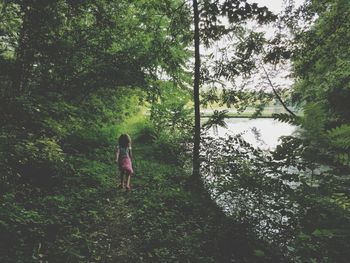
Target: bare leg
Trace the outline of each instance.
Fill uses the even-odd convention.
[[[126,186],[127,190],[130,190],[130,182],[131,174],[128,174],[127,177],[127,185]]]
[[[120,181],[121,179],[120,186],[121,188],[125,188],[125,173],[126,172],[122,171],[120,173]]]

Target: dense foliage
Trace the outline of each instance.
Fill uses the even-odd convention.
[[[281,21],[288,25],[289,34],[277,36],[274,41],[260,40],[253,41],[253,45],[257,50],[250,59],[258,56],[263,44],[269,52],[263,53],[266,63],[283,64],[289,59],[293,66],[293,75],[295,82],[292,93],[293,101],[303,112],[303,116],[295,116],[288,113],[275,115],[278,120],[300,126],[298,137],[289,136],[282,139],[280,145],[272,152],[257,149],[243,140],[240,136],[217,139],[207,138],[203,142],[203,172],[213,196],[233,219],[247,223],[255,232],[257,237],[267,240],[288,259],[294,262],[347,262],[349,255],[350,228],[349,167],[349,116],[347,104],[349,89],[349,67],[348,62],[350,55],[348,47],[350,6],[348,1],[307,1],[301,8],[282,17]],[[247,47],[249,38],[254,32],[246,37],[241,45]],[[252,63],[252,69],[256,68],[256,64]]]
[[[144,97],[155,97],[164,78],[180,84],[185,77],[183,65],[188,56],[186,48],[190,39],[186,8],[178,9],[182,2],[144,1],[4,1],[0,3],[0,97],[1,113],[0,156],[1,200],[0,221],[1,237],[0,262],[18,262],[51,261],[63,262],[85,260],[97,260],[103,252],[96,242],[104,236],[99,230],[105,217],[101,201],[105,188],[114,187],[114,170],[110,169],[115,144],[119,134],[132,128],[123,123],[140,112]]]
[[[350,98],[350,84],[349,80],[350,70],[349,59],[350,55],[348,45],[350,38],[350,3],[347,1],[334,1],[330,3],[326,1],[313,1],[308,8],[312,13],[316,13],[318,17],[314,24],[309,30],[299,32],[297,36],[299,40],[296,53],[294,59],[294,69],[297,80],[294,96],[295,101],[303,105],[305,109],[305,117],[304,126],[307,130],[307,136],[315,143],[322,141],[326,147],[321,147],[330,152],[325,152],[323,158],[328,157],[330,162],[335,163],[341,168],[349,167],[349,135],[350,112],[347,103]]]
[[[350,178],[350,114],[347,102],[350,97],[349,75],[350,3],[346,0],[310,0],[297,10],[290,5],[284,14],[278,17],[265,8],[245,1],[198,1],[198,9],[194,15],[188,2],[151,0],[95,0],[83,1],[7,0],[0,3],[0,262],[311,262],[348,262],[350,247]],[[248,106],[258,105],[254,116],[260,115],[265,105],[276,99],[285,107],[286,113],[275,115],[278,120],[300,126],[298,136],[284,137],[274,151],[261,150],[244,141],[240,135],[226,138],[211,138],[203,133],[200,158],[203,183],[210,196],[189,182],[194,131],[199,139],[199,126],[193,127],[193,102],[199,107],[199,92],[192,96],[190,86],[193,77],[190,71],[193,15],[198,19],[197,48],[200,40],[210,50],[217,41],[230,40],[220,54],[214,53],[196,58],[196,88],[206,88],[201,96],[202,105],[215,103],[242,111]],[[129,194],[117,189],[117,177],[114,159],[115,144],[119,134],[129,132],[133,139],[135,176],[132,180],[133,191]],[[284,69],[290,65],[295,83],[291,92],[275,84],[276,68]],[[245,23],[254,19],[260,24],[274,21],[278,33],[270,39],[261,32],[247,29]],[[215,111],[203,128],[226,126],[227,110]],[[283,103],[286,98],[295,104],[304,113],[297,116]],[[253,84],[250,78],[254,73],[261,73],[262,77]]]
[[[349,228],[350,202],[346,192],[344,192],[344,179],[335,176],[336,167],[320,167],[320,163],[316,163],[305,155],[309,148],[302,139],[290,137],[283,138],[282,143],[274,152],[258,149],[246,142],[240,135],[233,137],[214,139],[208,136],[203,142],[203,160],[202,170],[207,182],[207,187],[211,192],[213,197],[230,217],[249,226],[256,236],[275,246],[276,252],[283,255],[285,261],[290,260],[294,262],[309,262],[310,258],[316,262],[347,262],[349,247]]]

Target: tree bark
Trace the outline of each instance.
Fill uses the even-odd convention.
[[[199,96],[200,74],[200,47],[199,24],[199,15],[198,4],[197,0],[193,0],[194,27],[194,41],[195,55],[194,78],[194,106],[195,116],[194,135],[193,158],[193,166],[192,177],[193,181],[198,181],[200,178],[200,160],[199,156],[200,152],[200,101]]]

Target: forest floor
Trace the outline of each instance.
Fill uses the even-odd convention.
[[[241,224],[224,214],[220,208],[205,194],[194,191],[188,187],[189,172],[174,164],[160,160],[153,144],[136,140],[133,145],[135,174],[131,180],[132,190],[128,192],[119,188],[119,177],[114,159],[114,145],[92,147],[83,154],[70,157],[76,174],[68,177],[60,187],[46,192],[35,190],[26,194],[27,198],[22,198],[22,190],[3,196],[3,205],[0,214],[0,225],[10,230],[4,231],[0,241],[0,262],[129,262],[280,262],[275,255],[270,255],[268,251],[274,251],[264,243],[260,242]]]
[[[154,158],[152,145],[135,143],[133,146],[135,158],[134,164],[135,174],[132,178],[132,188],[131,192],[118,188],[119,180],[114,162],[107,165],[104,172],[110,176],[113,182],[110,187],[104,190],[103,199],[104,220],[91,235],[96,239],[92,242],[97,248],[90,248],[90,257],[88,262],[226,262],[267,262],[272,259],[254,238],[249,236],[243,226],[235,223],[220,210],[206,195],[202,195],[188,189],[187,184],[189,175],[182,169],[175,165],[162,162]]]

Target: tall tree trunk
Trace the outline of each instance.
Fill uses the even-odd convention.
[[[14,70],[12,78],[12,96],[15,97],[23,94],[33,66],[34,54],[33,48],[31,43],[34,29],[32,23],[33,19],[33,15],[31,13],[33,8],[29,9],[28,7],[30,3],[28,4],[24,4],[21,8],[23,13],[23,17],[22,28],[21,28],[17,47],[15,51],[15,57]]]
[[[199,181],[200,177],[200,161],[199,157],[200,149],[200,104],[199,95],[200,73],[200,47],[199,24],[199,15],[198,4],[197,0],[193,0],[194,25],[194,37],[195,57],[194,80],[194,99],[195,119],[194,136],[193,159],[193,168],[192,177],[193,181]]]

